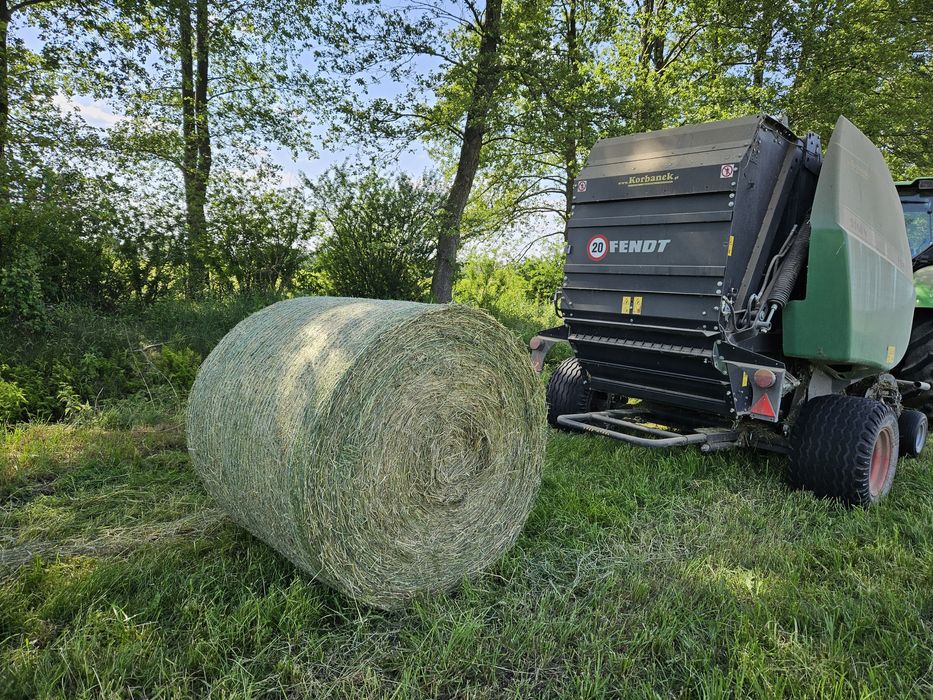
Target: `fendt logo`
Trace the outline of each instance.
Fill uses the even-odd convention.
[[[589,241],[587,247],[587,255],[593,262],[598,262],[604,259],[608,253],[630,254],[635,253],[664,253],[671,239],[608,240],[605,235],[601,234],[592,237]]]
[[[607,239],[604,235],[596,235],[591,238],[587,247],[587,254],[590,259],[597,262],[603,259],[607,254],[609,250],[609,243]]]

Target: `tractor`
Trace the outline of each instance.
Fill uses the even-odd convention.
[[[904,404],[904,396],[923,397],[931,388],[925,377],[892,371],[906,358],[915,306],[912,259],[901,200],[881,153],[851,122],[840,116],[824,155],[818,135],[797,136],[785,122],[766,115],[755,116],[605,139],[596,143],[574,184],[573,206],[566,228],[566,260],[555,306],[564,324],[542,331],[531,340],[532,361],[539,372],[552,345],[568,341],[574,353],[553,370],[547,386],[548,422],[561,429],[592,433],[644,447],[696,446],[704,452],[741,447],[771,450],[788,455],[791,484],[852,505],[871,505],[889,493],[900,455],[920,455],[927,436],[927,415]]]
[[[927,383],[933,381],[933,177],[924,177],[909,181],[896,183],[903,209],[914,274],[914,283],[917,299],[911,336],[906,353],[894,372],[899,377]],[[922,410],[928,417],[933,416],[933,397],[929,392],[907,390],[903,398],[904,404]]]

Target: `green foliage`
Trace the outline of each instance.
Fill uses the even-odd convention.
[[[304,191],[298,188],[274,189],[270,181],[278,172],[262,172],[254,177],[223,177],[217,182],[209,213],[209,227],[212,237],[209,259],[214,272],[217,286],[225,293],[262,294],[281,294],[293,290],[300,269],[309,256],[308,245],[315,233],[315,214],[306,200]]]
[[[68,384],[62,383],[56,396],[62,407],[62,414],[65,419],[75,419],[91,411],[91,406],[87,401],[83,401],[78,393]]]
[[[203,358],[190,348],[186,347],[176,350],[169,347],[162,347],[150,357],[153,367],[173,386],[177,386],[185,389],[190,387],[193,383]]]
[[[528,284],[527,297],[532,301],[542,304],[551,303],[555,292],[562,285],[564,257],[563,245],[558,244],[552,246],[545,254],[527,257],[518,264],[518,271],[521,277],[526,280]]]
[[[6,423],[17,419],[21,414],[22,408],[26,401],[25,395],[21,389],[14,383],[0,379],[0,423]],[[2,369],[8,369],[5,365]]]
[[[45,310],[39,258],[35,250],[17,244],[9,228],[5,232],[8,246],[0,272],[0,315],[11,321],[35,328],[41,328]]]
[[[443,198],[435,181],[429,177],[417,181],[404,174],[390,179],[372,172],[356,177],[343,168],[335,168],[312,186],[325,224],[322,240],[316,251],[316,265],[323,275],[326,292],[341,296],[412,300],[423,300],[427,297],[436,240],[436,215]]]
[[[0,355],[5,361],[0,377],[14,388],[2,409],[8,413],[7,420],[75,418],[87,410],[106,411],[128,399],[141,396],[148,402],[160,402],[167,391],[176,400],[190,388],[201,360],[238,321],[275,299],[257,296],[196,303],[174,299],[157,302],[150,306],[129,307],[118,313],[106,313],[91,307],[67,304],[50,307],[41,333],[31,330],[22,324],[4,326],[0,339]]]
[[[26,205],[0,207],[0,238],[5,242],[0,251],[0,314],[11,321],[37,328],[42,326],[46,304],[69,299],[106,303],[111,295],[111,272],[104,249],[103,238],[86,230],[95,217],[69,206],[40,201]]]
[[[546,289],[553,278],[557,256],[553,253],[541,258],[530,258],[520,264],[504,263],[489,255],[474,255],[467,258],[462,267],[454,289],[454,301],[485,309],[527,342],[540,330],[557,325],[559,321],[555,313],[551,300],[555,288]]]

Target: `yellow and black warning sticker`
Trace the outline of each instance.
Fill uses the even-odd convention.
[[[887,346],[886,361],[887,364],[893,364],[895,359],[896,347],[892,345]]]
[[[727,257],[731,257],[733,253],[734,240],[734,236],[730,235],[728,242],[728,246]]]
[[[642,312],[643,296],[623,296],[622,299],[621,310],[622,314],[629,314],[640,315]]]

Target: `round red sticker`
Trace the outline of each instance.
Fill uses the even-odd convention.
[[[600,234],[592,237],[589,241],[587,248],[587,254],[590,259],[594,261],[600,261],[607,255],[609,246],[607,238],[603,235]]]

